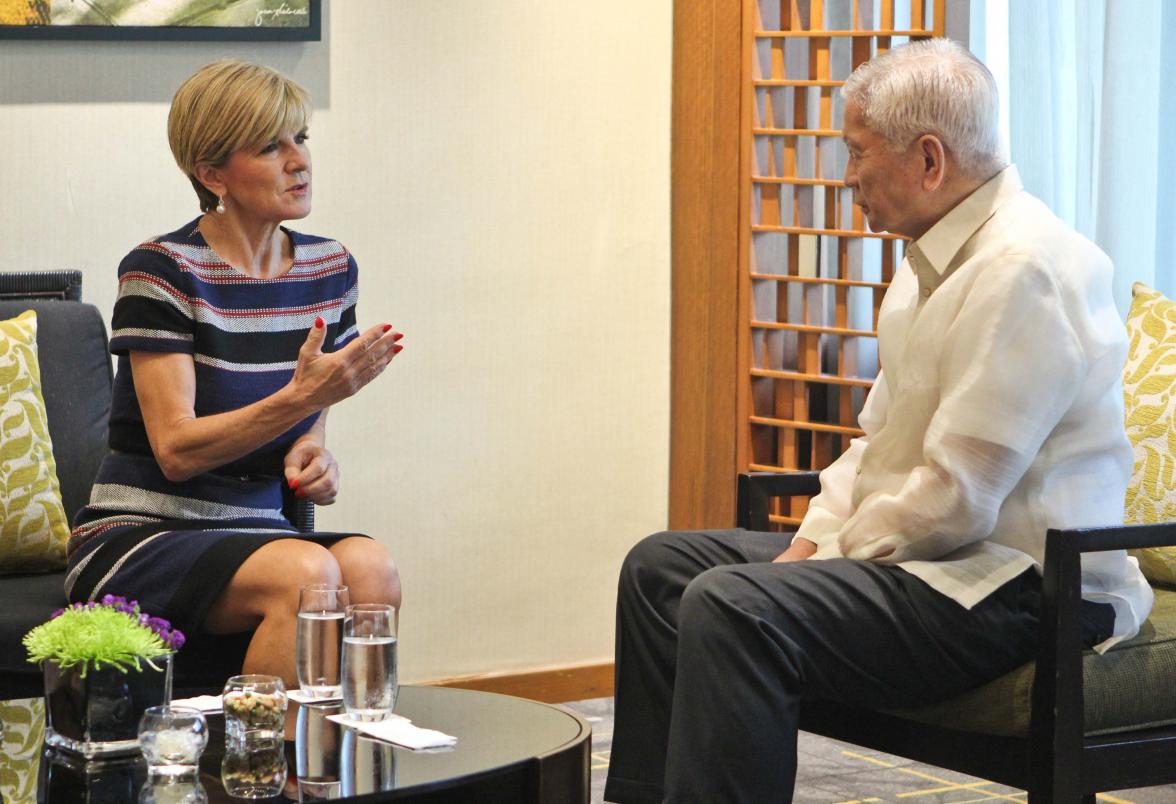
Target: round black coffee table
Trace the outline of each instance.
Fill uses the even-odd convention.
[[[283,795],[267,801],[298,801],[300,777],[306,801],[314,793],[337,800],[360,802],[406,801],[421,802],[542,802],[548,804],[589,801],[591,728],[581,717],[567,710],[529,700],[476,691],[440,687],[403,686],[395,710],[418,725],[457,736],[455,748],[416,752],[364,737],[324,719],[339,707],[304,707],[296,740],[287,740],[286,749],[289,778]],[[146,774],[141,760],[88,765],[51,752],[42,755],[39,769],[39,799],[56,802],[137,800]],[[223,717],[215,715],[209,717],[210,742],[201,762],[200,782],[210,802],[243,801],[228,797],[219,778],[223,755]]]

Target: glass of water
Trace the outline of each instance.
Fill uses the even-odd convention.
[[[198,768],[199,760],[208,742],[208,728],[204,715],[198,709],[161,705],[147,708],[141,717],[138,729],[139,745],[150,774],[170,776],[195,774]]]
[[[344,628],[342,666],[342,694],[345,711],[350,718],[357,720],[384,720],[395,706],[398,689],[397,664],[397,627],[395,607],[385,604],[358,604],[347,607]]]
[[[339,697],[340,691],[341,650],[345,612],[349,603],[348,586],[316,584],[301,587],[296,636],[296,670],[301,692],[316,698]]]

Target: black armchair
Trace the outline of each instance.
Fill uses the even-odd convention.
[[[112,389],[112,374],[106,328],[97,308],[81,301],[82,277],[80,271],[41,271],[0,274],[0,319],[11,318],[30,308],[38,312],[37,342],[47,416],[66,517],[71,518],[85,504],[105,450]],[[42,695],[42,677],[39,668],[26,663],[22,635],[66,604],[63,571],[45,574],[0,576],[0,698]],[[174,683],[178,694],[220,686],[227,677],[240,671],[250,633],[220,637],[196,634],[176,656]],[[302,531],[313,530],[313,504],[287,496],[285,510],[292,523]]]
[[[1027,790],[1030,803],[1094,801],[1096,792],[1176,783],[1176,707],[1172,702],[1176,681],[1176,591],[1155,587],[1156,601],[1151,616],[1137,637],[1114,647],[1103,657],[1082,649],[1079,624],[1080,556],[1086,552],[1176,545],[1175,523],[1047,531],[1043,582],[1043,611],[1039,653],[1036,661],[964,695],[932,706],[902,711],[875,711],[821,701],[802,705],[802,730]],[[819,489],[816,471],[785,474],[740,474],[737,501],[738,526],[754,530],[768,530],[772,498],[814,495]]]

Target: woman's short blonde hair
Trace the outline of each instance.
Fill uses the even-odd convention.
[[[168,121],[169,144],[178,165],[189,178],[199,198],[201,211],[209,211],[217,205],[219,199],[194,176],[197,166],[204,163],[218,167],[224,164],[233,152],[243,148],[261,147],[282,134],[301,131],[307,124],[311,112],[309,93],[305,88],[273,69],[242,60],[226,59],[206,65],[186,80],[176,92],[171,105]]]

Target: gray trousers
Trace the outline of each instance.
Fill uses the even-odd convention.
[[[791,535],[734,530],[654,534],[632,548],[621,569],[617,608],[615,724],[605,798],[609,802],[790,802],[795,781],[798,710],[801,700],[819,698],[872,707],[912,706],[945,699],[1009,672],[1034,657],[1039,626],[1040,578],[1033,569],[1007,583],[969,611],[902,569],[846,559],[770,564],[789,544]],[[1086,602],[1083,609],[1083,638],[1090,646],[1111,634],[1115,615],[1109,605]]]

